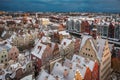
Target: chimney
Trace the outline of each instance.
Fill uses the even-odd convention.
[[[56,80],[59,80],[59,78],[60,77],[56,76]]]
[[[69,70],[65,69],[63,75],[65,77],[69,76],[68,75],[68,71]]]
[[[97,30],[98,29],[94,28],[92,30],[92,37],[95,39],[97,39]]]
[[[64,45],[66,45],[66,42],[64,42]]]

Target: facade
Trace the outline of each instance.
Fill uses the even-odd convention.
[[[80,70],[76,71],[74,80],[83,80],[79,71]]]
[[[108,37],[110,38],[114,38],[114,32],[115,26],[111,23],[110,22],[108,33]]]
[[[0,48],[0,64],[6,64],[7,66],[8,58],[8,53],[6,49],[2,48]]]
[[[45,18],[41,18],[40,20],[40,24],[44,26],[49,25],[47,24],[51,24],[50,23],[49,19]]]
[[[64,64],[62,64],[58,62],[56,62],[51,73],[54,77],[57,76],[59,76],[57,77],[61,80],[92,80],[92,74],[93,71],[95,67],[95,62],[94,62],[91,60],[85,58],[81,56],[75,55],[74,55],[72,59],[73,60],[66,59],[64,62]],[[95,75],[98,76],[98,75],[99,74]],[[94,80],[95,80],[95,78],[93,79]]]
[[[92,73],[92,80],[99,80],[99,74],[98,76],[99,72],[99,64],[95,61],[94,67]]]
[[[99,65],[99,80],[107,80],[105,79],[109,80],[110,79],[111,67],[111,53],[108,45],[108,41],[103,39],[97,38],[99,39],[94,40],[89,36],[84,36],[81,43],[80,48],[80,54],[79,52],[80,55],[90,59],[94,61],[97,61]]]
[[[114,33],[114,37],[115,39],[119,39],[120,41],[120,25],[115,25]]]
[[[51,36],[51,41],[56,43],[60,43],[60,36],[57,30],[55,33],[54,30],[52,34],[51,32],[50,38]]]
[[[8,53],[8,60],[13,60],[17,61],[18,59],[19,51],[16,46],[13,46]]]
[[[66,23],[66,29],[69,31],[77,32],[81,32],[81,20],[77,19],[73,19],[75,18],[71,19],[68,19]]]
[[[90,25],[88,21],[82,21],[81,24],[81,33],[86,33],[90,34]]]
[[[74,54],[79,54],[80,44],[81,40],[78,38],[76,38],[74,42]]]
[[[20,33],[16,33],[16,36],[15,34],[12,40],[13,41],[13,45],[18,46],[28,45],[29,44],[33,42],[33,40],[35,40],[38,36],[38,32],[36,31],[26,31],[25,33],[21,31]]]
[[[53,59],[55,59],[59,57],[60,57],[60,52],[59,47],[57,43],[50,43],[50,47],[52,48]]]

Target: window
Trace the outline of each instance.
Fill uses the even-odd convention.
[[[3,58],[3,56],[0,57]]]
[[[3,63],[3,60],[1,60],[1,63]]]
[[[87,51],[87,48],[86,49]]]
[[[93,55],[90,56],[93,57]]]
[[[6,58],[6,55],[5,56]]]
[[[90,49],[89,50],[90,52]]]
[[[85,53],[82,54],[85,55]]]
[[[7,59],[4,60],[7,61]]]

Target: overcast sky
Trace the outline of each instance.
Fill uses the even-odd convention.
[[[51,11],[62,12],[60,11],[65,12],[75,11],[78,12],[84,11],[83,12],[85,11],[92,12],[96,11],[95,12],[109,11],[116,12],[120,12],[120,0],[0,0],[0,10],[11,11],[46,11],[44,12],[49,11],[47,12]]]

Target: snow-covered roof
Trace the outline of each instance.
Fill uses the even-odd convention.
[[[19,54],[18,57],[19,60],[24,60],[25,59],[25,55],[23,54]]]
[[[89,38],[93,38],[90,36],[83,36],[80,46],[80,51],[81,49],[85,44],[86,42]]]
[[[47,77],[47,80],[56,80],[54,77],[43,70],[42,70],[40,74],[37,79],[38,80],[46,80]]]
[[[12,45],[8,43],[4,44],[6,41],[4,41],[0,43],[0,45],[1,49],[0,50],[2,49],[6,49],[8,52],[12,47]]]
[[[41,59],[44,52],[47,46],[43,44],[39,41],[34,48],[31,53],[33,55]],[[40,47],[42,48],[37,48]]]
[[[44,35],[41,39],[42,42],[50,43],[51,41],[50,42],[50,37],[45,37]]]
[[[32,75],[28,75],[28,76],[23,77],[25,78],[19,79],[22,80],[33,80],[33,79]]]
[[[20,23],[22,21],[20,20],[13,20],[17,23]]]
[[[64,31],[59,31],[59,34],[66,35],[70,35],[68,32]]]
[[[61,45],[63,49],[67,47],[72,41],[73,40],[67,39],[63,39],[61,43]]]
[[[4,31],[1,36],[2,37],[4,37],[7,32],[5,31]]]
[[[97,56],[99,60],[101,60],[103,55],[104,47],[105,49],[105,44],[106,40],[104,39],[97,39],[97,44],[98,42],[97,48],[98,46],[98,51]]]
[[[68,68],[64,66],[61,66],[63,65],[58,62],[56,62],[51,73],[54,74],[52,75],[56,77],[57,76],[61,79],[59,80],[64,80],[64,76],[63,73],[64,75],[64,70],[67,69],[68,71]]]
[[[12,42],[12,38],[13,40],[16,36],[16,33],[14,32],[12,36],[8,39],[7,40],[8,42]]]
[[[72,62],[74,62],[74,61],[80,64],[80,65],[84,65],[85,67],[89,67],[92,72],[93,70],[93,69],[95,62],[87,58],[81,56],[75,55],[73,55]],[[78,62],[78,60],[79,60],[79,61]]]
[[[14,63],[16,64],[11,64],[10,67],[14,69],[18,69],[16,68],[21,67],[21,64],[19,63]]]

